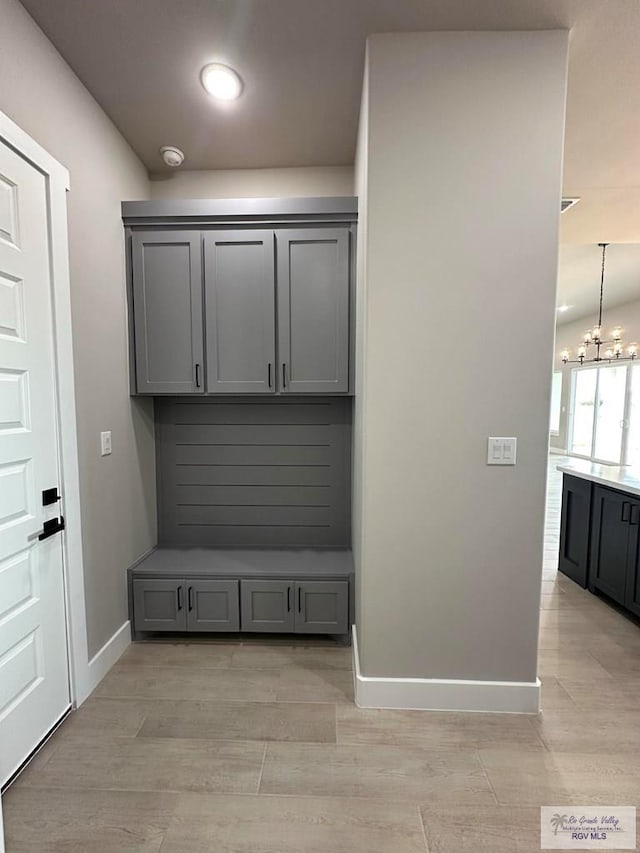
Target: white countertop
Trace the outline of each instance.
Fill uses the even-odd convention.
[[[611,466],[593,463],[586,460],[575,459],[570,462],[557,466],[557,470],[567,474],[585,479],[629,493],[640,496],[640,469],[623,466]]]

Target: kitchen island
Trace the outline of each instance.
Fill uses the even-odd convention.
[[[621,466],[610,466],[577,460],[557,466],[563,474],[562,507],[559,560],[558,569],[577,583],[592,592],[606,596],[640,618],[640,470]]]

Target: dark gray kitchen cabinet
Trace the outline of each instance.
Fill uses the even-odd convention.
[[[296,582],[295,587],[296,610],[295,615],[295,632],[300,633],[329,634],[346,634],[349,629],[348,591],[349,587],[348,581],[321,581],[311,580]]]
[[[133,234],[131,251],[135,363],[135,387],[139,394],[204,393],[201,237],[198,231],[159,231],[140,231]]]
[[[278,308],[279,387],[282,393],[344,393],[349,391],[349,381],[350,235],[348,229],[306,228],[302,229],[284,229],[276,231]]]
[[[235,230],[206,232],[204,237],[207,370],[207,392],[216,394],[239,393],[274,393],[276,385],[275,336],[275,288],[274,235],[272,230]]]
[[[564,473],[563,477],[562,506],[558,570],[586,589],[588,582],[588,574],[592,485],[590,481],[571,476]]]
[[[593,514],[592,539],[589,590],[602,592],[618,603],[624,606],[627,595],[627,584],[629,548],[632,529],[632,514],[637,527],[638,506],[629,495],[600,486],[595,486],[593,493]]]
[[[211,632],[220,631],[229,632],[238,631],[240,627],[239,592],[239,584],[237,580],[199,580],[186,580],[187,594],[187,627],[188,631]]]
[[[260,632],[293,632],[295,615],[293,606],[294,592],[294,582],[284,580],[271,580],[248,579],[240,581],[241,587],[241,631]]]
[[[635,616],[640,617],[640,498],[638,502],[631,505],[629,519],[629,538],[626,591],[625,596],[625,607],[632,612]]]
[[[134,579],[132,584],[134,623],[135,632],[154,631],[186,631],[187,625],[186,582],[180,579]]]

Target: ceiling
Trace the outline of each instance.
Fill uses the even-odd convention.
[[[176,145],[185,151],[188,170],[352,164],[354,156],[366,36],[375,32],[426,30],[498,30],[571,28],[565,152],[564,195],[581,197],[580,203],[562,215],[561,242],[576,248],[568,257],[580,257],[585,245],[600,241],[640,243],[640,0],[309,0],[59,0],[21,0],[25,6],[152,172],[164,169],[157,149],[164,144]],[[244,77],[245,91],[236,103],[221,105],[211,100],[197,79],[202,65],[214,61],[230,64]],[[576,269],[560,287],[568,289],[566,299],[578,302]],[[582,305],[587,312],[594,272],[584,260],[590,271]],[[612,280],[610,297],[618,300],[617,285]]]
[[[586,314],[593,314],[592,326],[598,311],[602,253],[600,246],[592,244],[586,245],[566,245],[561,247],[558,276],[558,291],[557,304],[569,306],[568,310],[558,314],[558,325],[571,322],[582,317]],[[605,308],[640,298],[640,244],[615,244],[608,246],[606,253],[604,300]]]

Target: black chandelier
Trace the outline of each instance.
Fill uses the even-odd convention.
[[[602,331],[603,295],[605,268],[605,258],[607,243],[598,243],[602,250],[602,258],[599,309],[598,322],[593,328],[586,331],[583,340],[577,351],[577,358],[573,359],[569,358],[571,354],[567,348],[561,352],[562,363],[580,364],[596,362],[608,362],[634,360],[637,355],[637,347],[635,343],[628,345],[625,356],[625,346],[622,342],[621,337],[622,329],[617,325],[613,330],[611,340],[602,340]],[[595,347],[594,356],[587,357],[591,347]],[[602,352],[603,347],[607,348]]]

